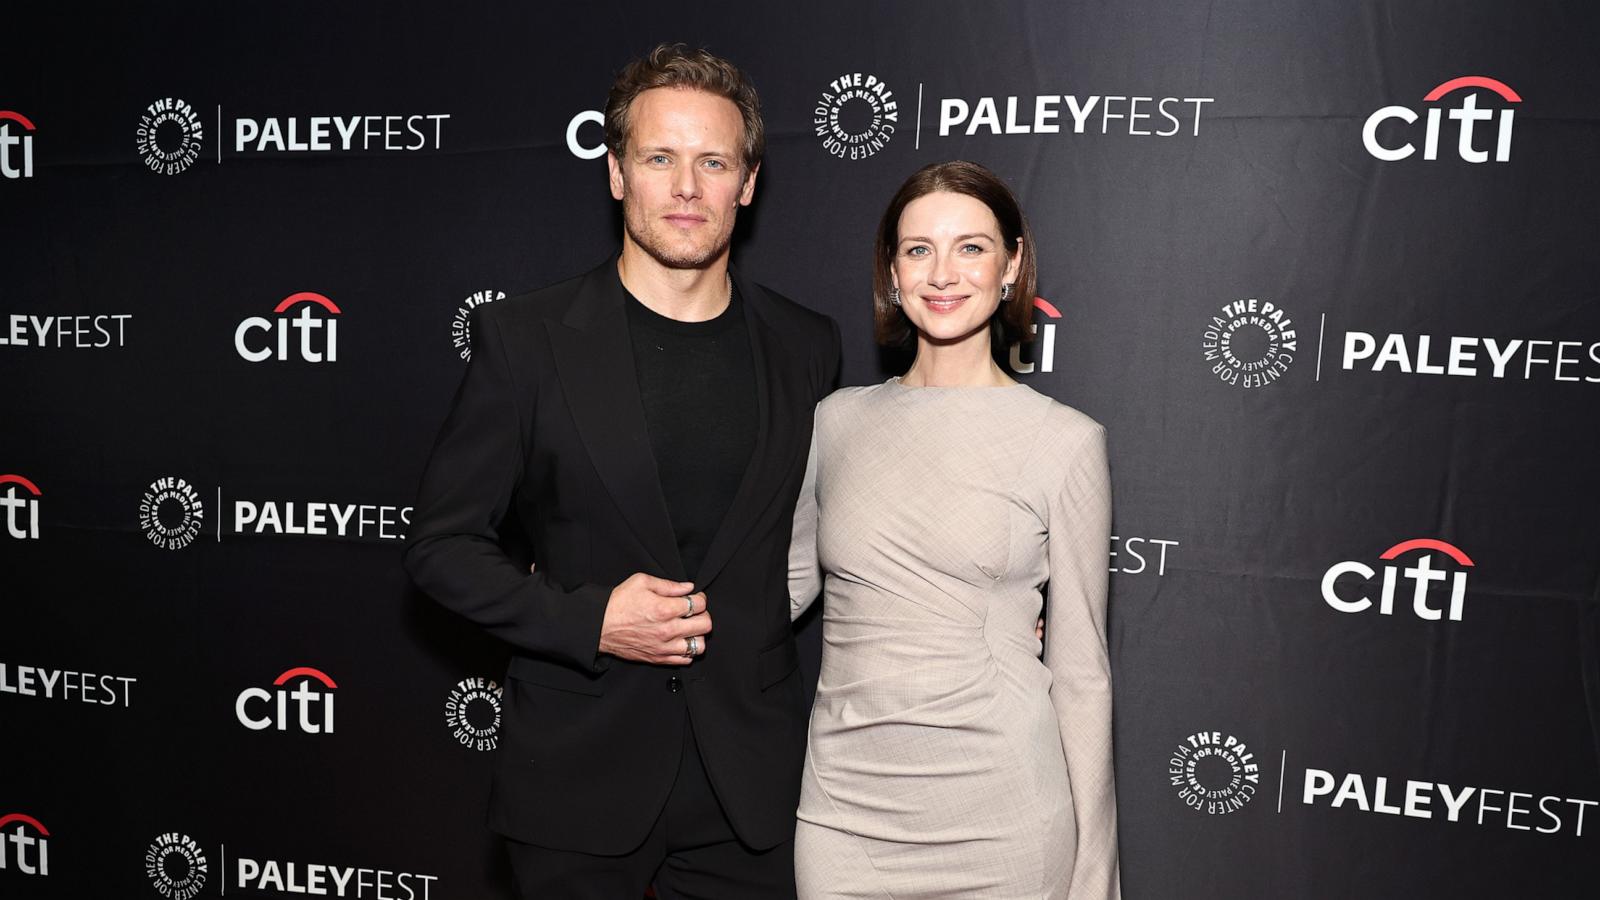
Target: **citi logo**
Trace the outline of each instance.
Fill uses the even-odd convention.
[[[14,868],[27,875],[47,876],[49,872],[48,858],[49,832],[36,818],[20,813],[11,813],[0,817],[0,870]]]
[[[1010,369],[1019,374],[1030,374],[1036,371],[1049,372],[1053,370],[1054,347],[1056,326],[1054,322],[1046,321],[1041,332],[1038,323],[1031,324],[1030,329],[1036,337],[1034,361],[1024,361],[1022,357],[1022,342],[1014,342],[1010,348],[1009,359]],[[1061,315],[1056,307],[1042,297],[1034,297],[1033,306],[1043,313],[1047,320],[1059,319]]]
[[[1435,622],[1447,616],[1450,621],[1462,621],[1468,572],[1464,570],[1474,567],[1473,560],[1452,544],[1435,539],[1419,538],[1398,543],[1383,553],[1380,559],[1391,563],[1382,567],[1381,593],[1377,605],[1381,615],[1393,615],[1398,580],[1402,575],[1413,582],[1411,609],[1418,618]],[[1342,561],[1329,568],[1322,578],[1321,587],[1323,599],[1333,609],[1346,613],[1361,613],[1375,605],[1365,593],[1354,599],[1347,599],[1339,594],[1337,581],[1344,575],[1355,575],[1369,583],[1379,575],[1373,568],[1359,561]],[[1432,583],[1448,581],[1450,585],[1450,599],[1446,609],[1437,609],[1429,605],[1428,593]],[[1459,567],[1454,573],[1435,568],[1433,553],[1443,553]],[[1401,557],[1414,551],[1422,554],[1412,566],[1402,568]]]
[[[246,689],[239,694],[235,706],[236,715],[240,723],[251,730],[259,731],[274,728],[279,731],[288,731],[293,727],[307,734],[333,733],[334,729],[334,691],[338,686],[329,676],[317,669],[309,667],[295,667],[282,672],[273,682],[274,691],[256,687]],[[291,699],[295,714],[291,715]]]
[[[603,128],[604,124],[604,114],[597,110],[584,110],[575,115],[569,122],[565,132],[567,147],[574,156],[580,159],[596,159],[605,155],[607,151],[603,138],[603,131],[596,135],[596,142],[586,143],[580,139],[579,132],[587,123]]]
[[[6,110],[0,110],[0,174],[9,179],[30,178],[34,176],[33,155],[33,137],[31,133],[35,131],[35,126],[28,118],[17,112]],[[21,164],[19,169],[12,155],[12,149],[20,147]],[[12,135],[12,122],[18,123],[22,130],[22,134]]]
[[[4,485],[4,495],[0,497],[0,507],[4,507],[6,512],[6,532],[8,537],[14,539],[40,539],[39,519],[41,490],[26,477],[14,474],[0,475],[0,485]],[[18,496],[18,485],[28,493]]]
[[[1474,141],[1475,124],[1496,118],[1496,110],[1478,108],[1479,95],[1474,88],[1492,92],[1508,103],[1520,103],[1522,99],[1513,89],[1498,80],[1482,76],[1464,76],[1449,80],[1432,89],[1423,98],[1424,103],[1435,103],[1455,91],[1468,90],[1458,107],[1449,109],[1448,118],[1459,122],[1457,151],[1461,159],[1471,163],[1489,162],[1489,151],[1478,149]],[[1391,119],[1400,119],[1408,125],[1414,124],[1419,117],[1417,112],[1404,106],[1390,105],[1375,111],[1365,122],[1362,135],[1365,148],[1372,156],[1384,161],[1400,161],[1416,153],[1415,144],[1409,141],[1397,146],[1386,146],[1379,141],[1377,133],[1380,125]],[[1494,162],[1509,162],[1515,109],[1508,106],[1499,110],[1493,156]],[[1423,160],[1437,160],[1443,108],[1434,105],[1426,110],[1426,123],[1423,139]]]
[[[310,363],[337,362],[337,317],[341,312],[340,308],[326,296],[312,292],[298,292],[287,297],[275,306],[273,319],[257,316],[244,319],[235,330],[235,349],[241,357],[250,362],[301,360]],[[291,330],[299,332],[298,340],[291,340]],[[289,315],[292,308],[297,306],[295,314]],[[314,311],[321,307],[321,314]]]

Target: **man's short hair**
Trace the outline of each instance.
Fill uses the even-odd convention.
[[[631,123],[631,108],[634,100],[645,91],[657,88],[668,88],[700,90],[730,100],[739,110],[743,124],[742,162],[746,175],[754,170],[764,154],[765,136],[758,95],[749,78],[732,63],[703,49],[692,49],[681,43],[662,43],[645,56],[631,62],[619,73],[610,90],[605,110],[605,139],[607,147],[619,160],[623,159]]]

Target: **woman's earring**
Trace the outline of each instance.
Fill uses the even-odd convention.
[[[1014,292],[1014,285],[1011,283],[1004,283],[1002,287],[1000,294],[1001,303],[1008,302],[1012,299]]]
[[[898,308],[901,304],[900,293],[898,288],[892,288],[888,296],[889,302]]]

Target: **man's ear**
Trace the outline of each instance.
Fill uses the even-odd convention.
[[[619,201],[624,199],[625,193],[625,183],[620,163],[613,152],[608,151],[606,155],[611,193],[614,199]]]
[[[756,182],[760,167],[759,161],[749,172],[745,179],[739,200],[739,204],[743,206],[748,206],[752,201]]]

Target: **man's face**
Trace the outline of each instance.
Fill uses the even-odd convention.
[[[631,128],[622,160],[608,154],[612,196],[622,201],[626,235],[662,265],[672,268],[705,268],[727,251],[738,207],[751,203],[757,173],[742,171],[743,124],[738,108],[731,100],[693,89],[656,88],[644,92],[633,100]]]

